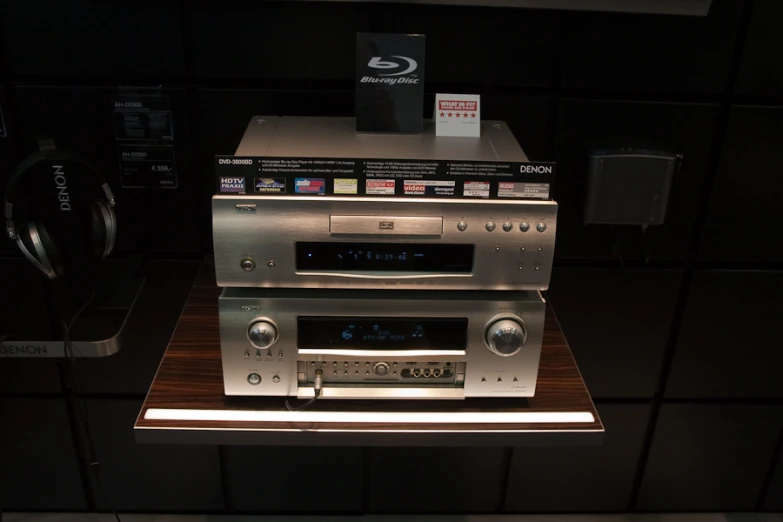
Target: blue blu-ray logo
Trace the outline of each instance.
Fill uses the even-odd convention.
[[[220,177],[220,193],[236,193],[245,194],[245,177]]]
[[[255,193],[286,193],[286,178],[255,178],[255,182],[254,189]]]

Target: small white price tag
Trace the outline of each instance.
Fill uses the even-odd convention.
[[[433,118],[436,122],[436,136],[469,137],[480,137],[480,95],[450,94],[437,94],[436,98]]]

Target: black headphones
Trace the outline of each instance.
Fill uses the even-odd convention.
[[[7,234],[10,239],[15,240],[22,253],[42,272],[51,280],[64,275],[65,269],[58,246],[43,223],[34,219],[25,227],[17,229],[13,219],[13,200],[21,180],[39,164],[48,161],[69,162],[80,166],[98,181],[105,196],[105,200],[96,198],[90,201],[88,207],[88,226],[89,230],[88,249],[91,258],[100,259],[107,257],[113,249],[116,237],[116,219],[113,209],[116,203],[109,185],[97,170],[85,160],[76,156],[50,147],[33,154],[20,163],[11,173],[5,194],[4,207]]]

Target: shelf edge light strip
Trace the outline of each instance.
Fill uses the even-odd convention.
[[[356,423],[361,424],[371,423],[432,424],[463,423],[484,423],[495,424],[512,423],[533,424],[556,423],[591,423],[595,420],[592,413],[583,411],[563,412],[374,412],[301,411],[297,412],[279,411],[185,409],[171,409],[149,408],[144,415],[145,420],[214,421],[268,422]]]

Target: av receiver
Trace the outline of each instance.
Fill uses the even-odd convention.
[[[539,292],[525,291],[424,292],[404,291],[332,290],[225,288],[219,300],[220,333],[225,393],[230,396],[292,396],[307,398],[315,395],[315,381],[319,379],[321,399],[461,399],[468,397],[529,397],[534,395],[544,327],[545,303]]]

